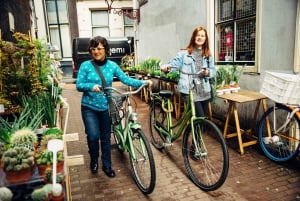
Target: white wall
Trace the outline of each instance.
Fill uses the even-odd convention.
[[[107,5],[104,1],[78,1],[77,4],[78,21],[79,33],[79,37],[91,37],[92,35],[91,11],[91,10],[100,9],[107,9]],[[111,36],[118,37],[124,36],[124,34],[123,17],[113,13],[113,11],[111,11],[111,13],[109,17],[110,27],[111,33],[110,31]],[[113,7],[117,8],[124,7],[132,7],[132,1],[115,1],[112,6]]]
[[[193,30],[198,26],[207,26],[207,9],[206,0],[163,0],[165,1],[157,0],[150,0],[140,8],[141,12],[140,22],[138,25],[136,35],[135,37],[137,41],[137,60],[141,61],[149,57],[162,59],[162,62],[166,62],[178,52],[180,48],[185,48],[188,44]]]

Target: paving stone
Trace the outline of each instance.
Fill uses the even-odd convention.
[[[80,103],[81,93],[76,91],[74,84],[65,84],[63,91],[63,97],[67,98],[67,101],[70,106],[70,113],[67,128],[67,133],[78,133],[78,140],[71,141],[67,142],[68,155],[82,155],[84,164],[69,167],[70,177],[70,185],[72,201],[130,201],[135,200],[144,201],[179,201],[183,200],[220,201],[253,201],[262,200],[266,201],[270,200],[283,201],[300,200],[300,165],[298,160],[291,163],[278,164],[271,161],[265,157],[257,146],[246,147],[244,156],[240,155],[237,150],[237,141],[230,139],[229,147],[230,161],[230,167],[228,177],[223,186],[217,190],[210,192],[205,192],[196,187],[188,178],[184,167],[183,160],[181,155],[180,142],[175,142],[173,147],[167,150],[161,152],[157,150],[151,145],[156,164],[156,171],[157,175],[155,188],[152,194],[146,195],[140,192],[132,178],[127,153],[120,155],[116,149],[112,149],[112,161],[113,167],[116,171],[116,178],[108,178],[101,170],[95,175],[91,174],[89,168],[89,158],[87,150],[86,138],[80,112]],[[148,128],[149,109],[147,104],[141,101],[137,95],[136,97],[138,117],[142,125],[143,131],[150,140]]]

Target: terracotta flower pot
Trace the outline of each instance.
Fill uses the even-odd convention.
[[[47,168],[51,168],[52,170],[53,166],[51,165],[37,165],[39,174],[41,175],[39,176],[45,176],[45,172]],[[60,161],[62,162],[58,162],[57,165],[57,173],[61,173],[63,172],[64,162],[65,161]]]
[[[16,172],[17,171],[6,171],[5,173],[7,182],[11,183],[11,184],[15,183],[19,183],[28,181],[31,178],[32,174],[32,167],[26,169],[24,169],[20,171]]]
[[[64,201],[64,200],[65,195],[63,191],[62,194],[60,196],[56,197],[54,197],[51,193],[50,200],[53,201]]]

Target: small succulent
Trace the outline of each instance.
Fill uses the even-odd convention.
[[[0,160],[2,157],[3,153],[7,150],[6,145],[4,142],[0,141]]]
[[[22,128],[13,133],[11,139],[11,147],[25,147],[31,150],[34,150],[34,146],[37,141],[37,136],[35,132],[32,129],[28,128]]]
[[[48,194],[45,190],[44,188],[37,188],[39,189],[35,189],[31,194],[31,197],[33,201],[45,201],[48,196]]]
[[[55,183],[54,185],[53,183],[52,194],[55,198],[56,197],[60,196],[62,194],[63,190],[62,185],[59,183]]]
[[[53,163],[53,152],[48,150],[43,150],[43,151],[37,154],[36,157],[36,161],[37,165],[52,165]],[[57,162],[65,161],[64,160],[63,152],[59,151],[58,153],[57,151]]]
[[[45,172],[44,181],[48,183],[52,183],[53,172],[52,168],[47,168]],[[62,183],[63,181],[63,175],[61,174],[57,174],[56,177],[56,182],[58,183]]]
[[[0,200],[3,201],[11,201],[13,196],[13,194],[9,188],[5,187],[0,187]]]
[[[61,129],[57,128],[50,128],[48,129],[43,133],[42,138],[40,145],[40,149],[42,150],[47,149],[47,145],[49,140],[56,139],[62,139],[63,135],[63,131]]]
[[[20,171],[24,169],[26,169],[33,166],[34,162],[34,152],[24,147],[13,147],[15,148],[10,148],[4,152],[2,158],[3,166],[3,170],[6,171]]]

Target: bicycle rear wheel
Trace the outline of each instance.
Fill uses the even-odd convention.
[[[183,147],[182,151],[185,165],[189,176],[193,183],[201,189],[205,191],[210,191],[218,189],[225,181],[227,177],[229,168],[229,156],[227,146],[225,141],[219,128],[213,123],[206,119],[201,120],[196,120],[194,123],[194,131],[196,142],[197,143],[193,142],[191,123],[184,133],[183,140]],[[199,152],[195,151],[199,149]]]
[[[158,130],[156,129],[163,127],[167,123],[166,114],[162,109],[161,103],[157,101],[153,101],[151,104],[149,122],[149,129],[152,143],[156,149],[161,150],[164,148],[163,143],[164,145],[164,141],[160,135]]]
[[[263,115],[259,123],[258,131],[259,135],[259,140],[260,146],[265,155],[270,159],[276,162],[283,162],[288,161],[294,159],[298,156],[299,152],[300,139],[299,132],[299,128],[300,122],[298,117],[296,114],[291,118],[289,122],[284,128],[277,132],[276,131],[286,122],[289,117],[289,115],[293,110],[287,106],[281,104],[277,104],[273,107],[270,107]],[[268,130],[268,124],[269,126],[269,133]]]
[[[155,163],[152,151],[149,143],[142,130],[138,129],[136,130],[130,130],[132,131],[131,135],[132,137],[133,153],[130,153],[130,162],[134,180],[140,190],[145,194],[149,194],[153,192],[155,186],[156,180],[156,176]],[[134,154],[135,156],[132,155]]]

